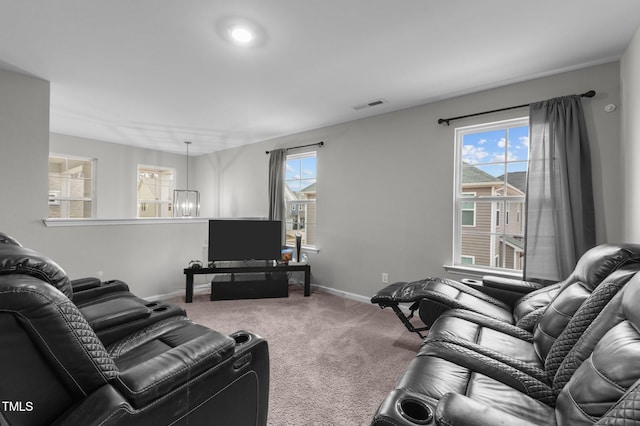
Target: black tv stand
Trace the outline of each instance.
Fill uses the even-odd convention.
[[[184,273],[186,276],[186,286],[185,303],[191,303],[193,298],[193,285],[194,275],[207,274],[217,275],[220,274],[232,274],[235,283],[235,274],[260,273],[283,273],[297,271],[303,271],[305,276],[304,285],[304,297],[310,296],[310,264],[293,264],[289,265],[281,264],[275,264],[271,261],[268,262],[262,261],[257,262],[253,261],[242,261],[240,262],[224,262],[224,264],[216,265],[212,267],[202,268],[185,268]],[[212,281],[212,286],[216,285],[215,278]]]

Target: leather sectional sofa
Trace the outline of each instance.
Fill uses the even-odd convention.
[[[266,425],[269,387],[269,358],[267,342],[256,334],[245,331],[225,335],[190,321],[180,307],[164,302],[149,302],[132,294],[126,284],[120,281],[101,282],[96,279],[69,280],[63,269],[49,258],[22,246],[10,237],[0,233],[0,397],[0,425],[60,425],[225,424]]]
[[[454,283],[448,290],[446,280],[437,281],[438,292],[450,296],[455,307],[443,310],[443,297],[436,297],[435,308],[439,313],[429,326],[429,332],[417,354],[397,383],[395,388],[380,405],[371,423],[375,425],[549,425],[638,424],[640,418],[640,357],[640,279],[640,245],[601,245],[583,256],[571,277],[549,289],[536,290],[537,295],[547,292],[547,303],[542,296],[529,312],[537,311],[535,320],[521,324],[513,313],[527,298],[511,305],[500,302],[505,315],[496,315],[495,304],[486,308],[486,297],[467,290],[462,283]],[[420,309],[428,309],[429,302],[421,302]]]

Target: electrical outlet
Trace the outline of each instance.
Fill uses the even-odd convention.
[[[384,273],[383,271],[382,276],[382,282],[384,283],[388,283],[389,279],[388,277],[388,273]]]

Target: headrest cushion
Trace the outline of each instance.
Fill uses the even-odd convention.
[[[590,291],[594,289],[610,274],[622,266],[640,261],[640,245],[632,244],[604,244],[595,247],[587,251],[579,260],[572,275],[574,280],[583,282]]]
[[[46,282],[55,287],[63,293],[70,299],[72,296],[72,287],[69,279],[65,272],[57,263],[33,250],[18,245],[10,244],[0,244],[0,274],[23,274],[32,276]]]
[[[0,232],[0,243],[7,244],[15,245],[17,246],[21,246],[21,245],[17,240],[10,236],[4,233]]]

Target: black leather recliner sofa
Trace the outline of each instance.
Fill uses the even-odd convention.
[[[465,279],[460,282],[445,278],[431,277],[411,282],[397,282],[383,288],[371,298],[371,302],[383,308],[390,307],[410,331],[417,332],[428,330],[442,313],[454,308],[459,308],[480,313],[486,316],[515,325],[530,332],[551,301],[559,292],[567,287],[586,282],[593,287],[601,280],[612,272],[623,265],[640,261],[640,252],[635,244],[602,244],[587,251],[579,260],[572,274],[563,281],[542,286],[538,283],[490,276],[485,276],[482,281],[471,279]],[[416,309],[425,327],[416,329],[399,308],[399,303],[411,303],[411,317]]]
[[[152,316],[155,306],[136,297],[123,287],[95,292],[84,300],[86,306],[100,309],[81,309],[73,301],[73,286],[63,270],[53,261],[30,249],[4,241],[0,246],[0,401],[0,424],[19,425],[66,425],[217,424],[266,425],[269,387],[269,359],[267,342],[255,333],[240,331],[228,336],[194,323],[177,307],[168,315]],[[89,286],[94,289],[105,284],[95,282]],[[100,331],[110,330],[101,337]],[[87,312],[94,316],[88,321]]]
[[[640,303],[639,245],[622,245],[601,251],[605,256],[599,260],[591,258],[592,269],[581,269],[578,278],[560,289],[530,332],[508,322],[467,309],[454,309],[445,312],[437,318],[417,355],[398,382],[396,387],[382,403],[372,421],[373,425],[412,425],[419,424],[468,425],[525,424],[560,425],[605,424],[637,424],[640,420],[640,412],[636,407],[640,374],[640,320],[637,307]]]

